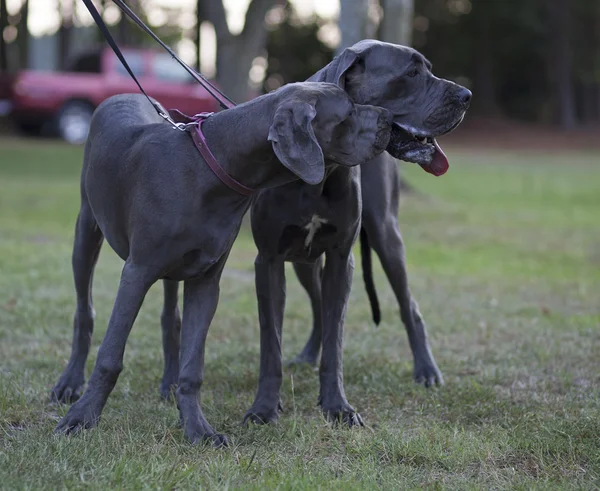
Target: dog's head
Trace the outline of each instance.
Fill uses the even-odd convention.
[[[276,155],[282,164],[307,183],[316,184],[323,180],[326,161],[348,166],[360,165],[383,152],[388,145],[391,134],[391,113],[384,108],[355,104],[347,93],[334,84],[326,83],[305,82],[288,85],[278,91],[281,92],[268,135]]]
[[[387,149],[394,157],[419,164],[427,171],[436,175],[444,174],[448,167],[448,161],[435,138],[451,131],[460,124],[469,106],[472,94],[469,90],[450,81],[432,75],[430,62],[421,54],[412,48],[366,39],[345,50],[329,65],[317,74],[317,79],[325,79],[342,87],[356,103],[385,107],[392,113],[394,122],[391,139]]]

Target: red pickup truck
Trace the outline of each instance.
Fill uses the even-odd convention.
[[[0,105],[22,129],[32,131],[49,124],[58,135],[69,143],[78,144],[86,140],[92,112],[104,99],[119,93],[139,93],[137,87],[113,52],[108,48],[90,51],[76,57],[68,72],[21,71],[11,82],[9,100]],[[202,86],[195,82],[185,70],[166,53],[152,50],[124,49],[123,54],[146,92],[168,109],[177,108],[188,114],[217,110],[217,103]]]

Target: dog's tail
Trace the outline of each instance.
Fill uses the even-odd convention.
[[[363,278],[367,294],[371,306],[373,322],[377,325],[379,325],[381,318],[380,308],[373,278],[371,255],[371,250],[366,230],[361,226],[360,235],[361,257],[363,273]]]

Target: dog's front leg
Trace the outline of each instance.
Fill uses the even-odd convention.
[[[104,237],[97,224],[87,200],[83,197],[81,208],[77,220],[72,259],[73,274],[77,298],[77,307],[73,322],[73,337],[71,355],[67,366],[51,393],[51,399],[58,402],[72,403],[80,397],[84,384],[84,371],[90,348],[94,324],[94,311],[92,301],[92,278]]]
[[[184,287],[183,319],[181,338],[180,370],[176,397],[185,436],[187,440],[193,443],[202,442],[211,442],[215,446],[228,446],[228,439],[223,435],[217,434],[207,421],[201,409],[199,402],[199,395],[204,376],[205,345],[207,334],[218,304],[220,271],[219,273],[193,280],[185,280]]]
[[[152,270],[132,264],[128,259],[123,269],[115,303],[105,336],[99,349],[95,366],[89,381],[88,387],[84,394],[69,410],[57,426],[55,432],[60,433],[75,433],[83,429],[91,428],[97,424],[104,406],[110,394],[116,383],[123,366],[123,357],[127,339],[145,296],[148,290],[157,278],[158,274]]]
[[[323,325],[322,354],[320,368],[320,391],[319,402],[327,419],[334,422],[342,422],[350,426],[363,426],[361,417],[348,402],[345,395],[343,383],[343,338],[344,322],[351,285],[354,266],[354,260],[350,251],[343,253],[337,250],[327,252],[323,277],[322,293],[323,297]]]
[[[261,424],[277,420],[281,411],[280,392],[282,381],[282,327],[286,296],[285,287],[285,267],[283,258],[270,258],[259,255],[255,262],[255,276],[259,315],[260,331],[260,371],[258,388],[254,403],[244,417],[244,421],[250,421]]]
[[[321,279],[323,268],[323,260],[320,256],[314,264],[294,263],[294,268],[297,276],[301,284],[305,289],[310,299],[313,315],[313,326],[310,336],[301,353],[294,358],[290,363],[292,365],[306,363],[313,366],[316,366],[321,347],[322,329],[322,304],[321,306],[322,296]]]

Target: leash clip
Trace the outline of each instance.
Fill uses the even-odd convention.
[[[175,122],[168,114],[163,112],[164,111],[160,111],[159,114],[162,118],[170,124],[172,125],[173,129],[176,129],[180,131],[186,131],[187,129],[187,124],[178,122]]]

